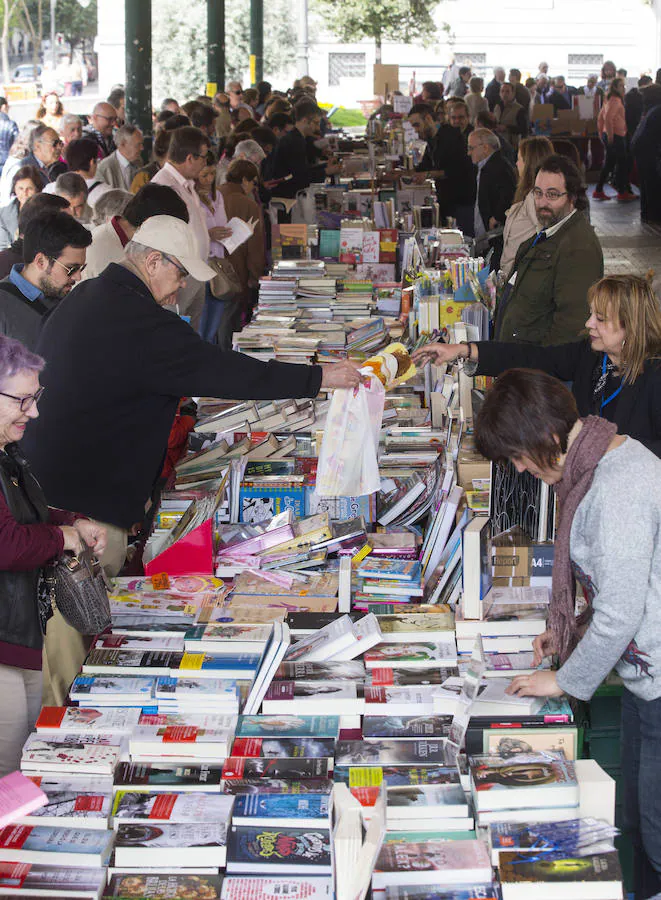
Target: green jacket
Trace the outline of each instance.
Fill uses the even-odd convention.
[[[496,312],[494,340],[547,345],[557,345],[576,340],[582,332],[589,313],[587,298],[588,287],[603,276],[603,254],[594,230],[582,213],[577,210],[567,223],[549,238],[534,245],[535,237],[530,238],[519,247],[515,261],[516,281],[509,294],[502,299]]]

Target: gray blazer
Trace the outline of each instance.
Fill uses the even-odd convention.
[[[115,151],[107,157],[99,162],[96,175],[97,179],[102,180],[112,188],[124,190],[129,190],[131,182],[138,169],[136,165],[130,164],[128,168],[129,177],[128,188],[123,176],[123,170],[117,157],[117,151]]]
[[[18,234],[18,226],[19,204],[17,197],[12,197],[9,204],[0,208],[0,250],[8,248],[16,238]]]

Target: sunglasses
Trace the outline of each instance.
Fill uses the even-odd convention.
[[[66,271],[67,277],[71,277],[73,275],[77,273],[82,273],[85,269],[87,265],[86,263],[82,264],[75,264],[71,266],[67,266],[54,257],[47,257],[51,262],[56,263]]]

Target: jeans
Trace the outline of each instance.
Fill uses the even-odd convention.
[[[634,900],[647,900],[661,891],[661,698],[645,702],[624,688],[622,702],[621,758],[623,781],[623,817],[624,831],[629,834],[634,849]]]
[[[613,170],[615,174],[615,183],[618,193],[625,193],[629,186],[629,164],[625,137],[614,134],[612,142],[607,140],[604,135],[604,141],[606,149],[606,155],[597,186],[597,191],[603,191],[604,184]]]
[[[232,299],[219,299],[214,297],[207,284],[205,294],[205,302],[200,322],[199,333],[204,340],[210,343],[219,345],[223,350],[231,350],[232,334],[232,323],[236,306]]]

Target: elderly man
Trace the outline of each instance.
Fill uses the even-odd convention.
[[[240,82],[236,81],[232,81],[227,84],[226,92],[229,97],[231,109],[237,109],[240,107],[245,105],[243,102],[243,90]]]
[[[506,210],[512,205],[517,178],[515,169],[501,154],[499,137],[493,132],[484,128],[477,128],[468,137],[468,154],[477,171],[474,216],[474,236],[478,242],[482,241],[485,249],[493,245],[495,258],[492,262],[492,268],[497,270],[502,248],[502,234],[491,238],[487,237],[487,233],[504,227]]]
[[[113,128],[117,121],[117,113],[114,107],[106,102],[99,102],[94,107],[90,119],[90,124],[83,129],[85,135],[95,140],[98,146],[98,158],[102,159],[110,155],[115,149],[113,137]]]
[[[37,350],[47,359],[40,419],[22,447],[52,504],[92,514],[109,525],[108,554],[115,553],[116,569],[123,561],[128,528],[143,519],[145,506],[158,476],[179,400],[183,396],[214,396],[241,399],[314,398],[321,388],[354,388],[360,380],[356,367],[346,361],[323,367],[259,361],[240,353],[226,352],[202,340],[186,323],[167,309],[189,276],[204,284],[216,274],[200,257],[194,231],[188,224],[168,216],[153,216],[135,232],[125,249],[125,261],[109,265],[98,278],[84,282],[48,321]],[[131,453],[118,452],[118,438],[130,435]]]
[[[514,149],[518,148],[520,140],[527,135],[529,131],[527,110],[515,98],[515,90],[512,84],[506,82],[501,85],[500,93],[501,99],[494,112],[497,122],[497,130]]]
[[[29,165],[34,166],[38,171],[44,188],[50,181],[49,169],[59,158],[62,143],[56,131],[48,126],[42,124],[34,128],[30,136],[29,145],[30,151],[22,162],[23,166]]]
[[[66,172],[59,176],[53,186],[53,193],[57,196],[61,197],[68,202],[68,206],[65,212],[77,219],[85,221],[86,219],[85,213],[88,193],[85,179],[79,174],[72,172]]]
[[[60,121],[59,130],[65,149],[72,140],[81,140],[83,127],[80,117],[74,114],[66,113]]]
[[[98,163],[96,177],[112,188],[130,191],[131,185],[134,177],[141,165],[141,155],[143,148],[143,133],[136,125],[124,124],[117,130],[116,141],[117,149]]]
[[[500,100],[500,86],[505,82],[506,73],[503,67],[498,66],[493,69],[494,78],[488,84],[485,89],[485,98],[488,104],[490,113],[494,111],[495,107]]]

